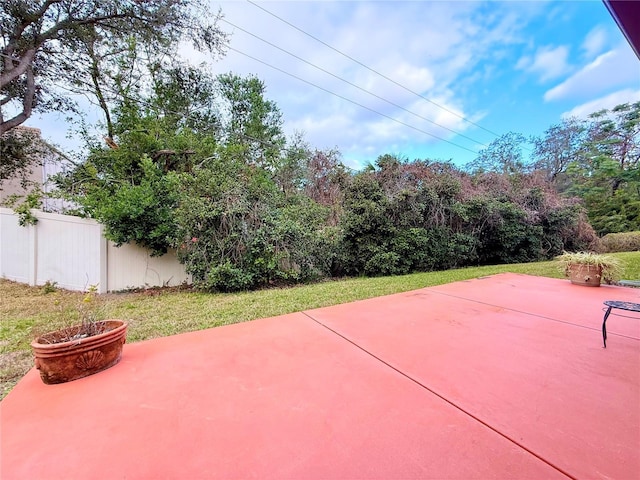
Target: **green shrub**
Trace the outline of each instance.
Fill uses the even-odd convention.
[[[146,155],[140,159],[139,166],[141,173],[137,183],[121,182],[108,185],[86,185],[87,194],[77,199],[87,213],[105,226],[105,237],[119,246],[128,243],[135,243],[150,250],[153,255],[162,255],[172,246],[174,233],[176,228],[175,209],[178,197],[178,179],[174,173],[166,174]]]
[[[210,161],[206,167],[194,168],[192,174],[181,176],[181,191],[183,196],[176,211],[177,225],[178,257],[192,277],[194,286],[206,291],[229,291],[244,290],[277,284],[288,284],[320,279],[330,275],[336,255],[336,246],[340,237],[339,232],[326,225],[331,210],[308,198],[293,196],[287,198],[280,192],[267,171],[247,165],[227,154]]]
[[[394,252],[379,252],[371,257],[366,263],[365,266],[364,273],[369,276],[379,276],[377,275],[386,276],[407,273],[406,269],[400,266],[400,256]]]
[[[633,231],[635,232],[611,233],[606,235],[600,239],[600,248],[602,252],[607,253],[640,251],[640,231]]]
[[[235,267],[228,261],[220,265],[215,265],[211,267],[207,273],[205,279],[198,284],[202,288],[209,291],[215,291],[228,292],[246,290],[250,289],[254,283],[253,276],[249,273],[242,269]]]

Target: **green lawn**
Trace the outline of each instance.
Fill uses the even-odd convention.
[[[477,267],[390,277],[344,279],[288,288],[278,288],[231,294],[209,294],[186,291],[167,290],[100,295],[97,299],[100,313],[106,318],[126,319],[129,323],[128,343],[137,341],[326,306],[505,272],[519,273],[557,278],[563,276],[554,262]],[[0,279],[0,394],[2,399],[33,364],[29,345],[34,336],[77,322],[76,310],[84,298],[83,293],[58,290],[48,293],[41,287],[31,287]],[[610,254],[619,259],[625,268],[624,279],[640,279],[640,252]]]

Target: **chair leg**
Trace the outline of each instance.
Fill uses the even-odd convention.
[[[610,313],[613,307],[609,306],[604,315],[604,317],[602,327],[603,341],[604,347],[602,348],[606,348],[607,333],[606,332],[606,322]]]

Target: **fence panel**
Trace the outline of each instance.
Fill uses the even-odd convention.
[[[98,285],[99,292],[114,291],[130,288],[141,288],[153,286],[173,286],[192,281],[172,251],[162,257],[151,257],[146,250],[134,245],[125,245],[117,247],[103,237],[101,225],[93,220],[58,214],[32,211],[39,221],[35,226],[19,227],[17,216],[10,209],[0,208],[0,277],[34,285],[42,285],[47,281],[56,282],[58,286],[73,290],[84,290],[91,285]]]
[[[35,227],[37,234],[35,257],[36,257],[37,285],[43,284],[47,281],[56,281],[58,286],[72,290],[85,290],[92,285],[97,285],[101,293],[106,291],[106,272],[103,265],[104,251],[106,247],[106,241],[102,235],[102,226],[95,221],[72,216],[49,213],[38,212],[38,222]]]
[[[0,277],[24,283],[31,283],[33,280],[34,270],[34,266],[31,262],[33,257],[30,253],[33,249],[33,243],[34,227],[21,227],[18,222],[18,218],[10,209],[0,208]]]
[[[174,251],[170,251],[166,254],[158,257],[151,257],[147,250],[135,245],[127,244],[117,247],[113,243],[109,242],[107,254],[108,286],[108,291],[115,291],[133,288],[156,286],[177,286],[184,282],[191,283],[191,277],[186,273],[183,265],[179,263]]]

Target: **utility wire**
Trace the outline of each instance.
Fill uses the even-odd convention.
[[[344,100],[369,111],[424,134],[445,142],[451,145],[475,154],[479,153],[478,152],[440,137],[401,121],[383,113],[377,111],[336,93],[326,89],[304,79],[279,68],[269,64],[259,59],[231,47],[227,48],[271,68],[328,93]],[[278,145],[240,133],[239,135],[249,140],[258,142],[265,146],[274,147],[280,152],[284,152],[289,151],[291,147],[282,147]],[[152,103],[140,98],[135,98],[120,92],[106,88],[110,93],[115,94],[132,102],[153,107]],[[180,116],[184,119],[190,117],[194,112],[190,112],[185,115],[184,112],[178,112],[167,110],[163,110],[167,113]],[[88,96],[87,97],[90,103],[97,106]]]
[[[397,119],[359,103],[355,101],[336,93],[288,72],[250,55],[240,51],[232,47],[228,47],[230,50],[247,57],[264,65],[271,68],[328,93],[348,102],[388,119],[414,130],[432,137],[477,155],[477,151],[468,148],[445,139],[414,126]]]
[[[408,109],[400,105],[380,96],[375,93],[339,76],[313,63],[308,61],[303,58],[276,45],[240,27],[225,19],[222,19],[222,21],[239,30],[285,53],[290,56],[295,58],[339,80],[391,105],[404,111],[420,119],[430,123],[455,134],[461,137],[471,141],[483,147],[487,148],[488,146],[483,143],[463,134],[438,123]]]
[[[392,83],[445,111],[499,138],[499,134],[480,125],[449,109],[433,101],[421,94],[405,86],[354,58],[332,46],[284,19],[273,13],[251,0],[245,0],[249,3],[262,10],[266,13],[295,29],[307,36],[324,45],[339,54],[345,57],[370,71]]]
[[[271,142],[262,139],[256,138],[246,134],[238,132],[233,133],[248,140],[260,143],[263,146],[272,148],[280,153],[287,153],[295,148],[294,146],[281,146]],[[113,89],[108,88],[105,90],[112,94],[114,94],[131,102],[144,106],[154,108],[154,104],[147,100],[140,98],[135,98]],[[163,109],[163,112],[167,114],[172,114],[180,117],[184,120],[194,115],[198,110],[187,112],[179,112],[171,110]],[[98,103],[93,101],[88,95],[80,94],[72,90],[60,87],[72,93],[85,96],[89,102],[91,104],[97,107],[101,107]]]
[[[428,132],[396,119],[383,113],[377,111],[345,97],[317,85],[254,57],[231,47],[227,47],[231,50],[278,71],[326,92],[362,108],[384,117],[414,130],[475,154],[479,153],[478,152],[445,139],[432,134]],[[287,151],[291,148],[277,146],[278,145],[255,138],[249,136],[244,134],[239,134],[247,139],[259,142],[264,145],[275,147],[281,152]],[[153,106],[151,102],[146,101],[142,99],[134,98],[125,94],[118,93],[121,97],[139,104],[149,106]],[[191,114],[184,115],[184,113],[165,110],[165,112],[181,116],[187,119]],[[117,92],[109,89],[111,94]]]

